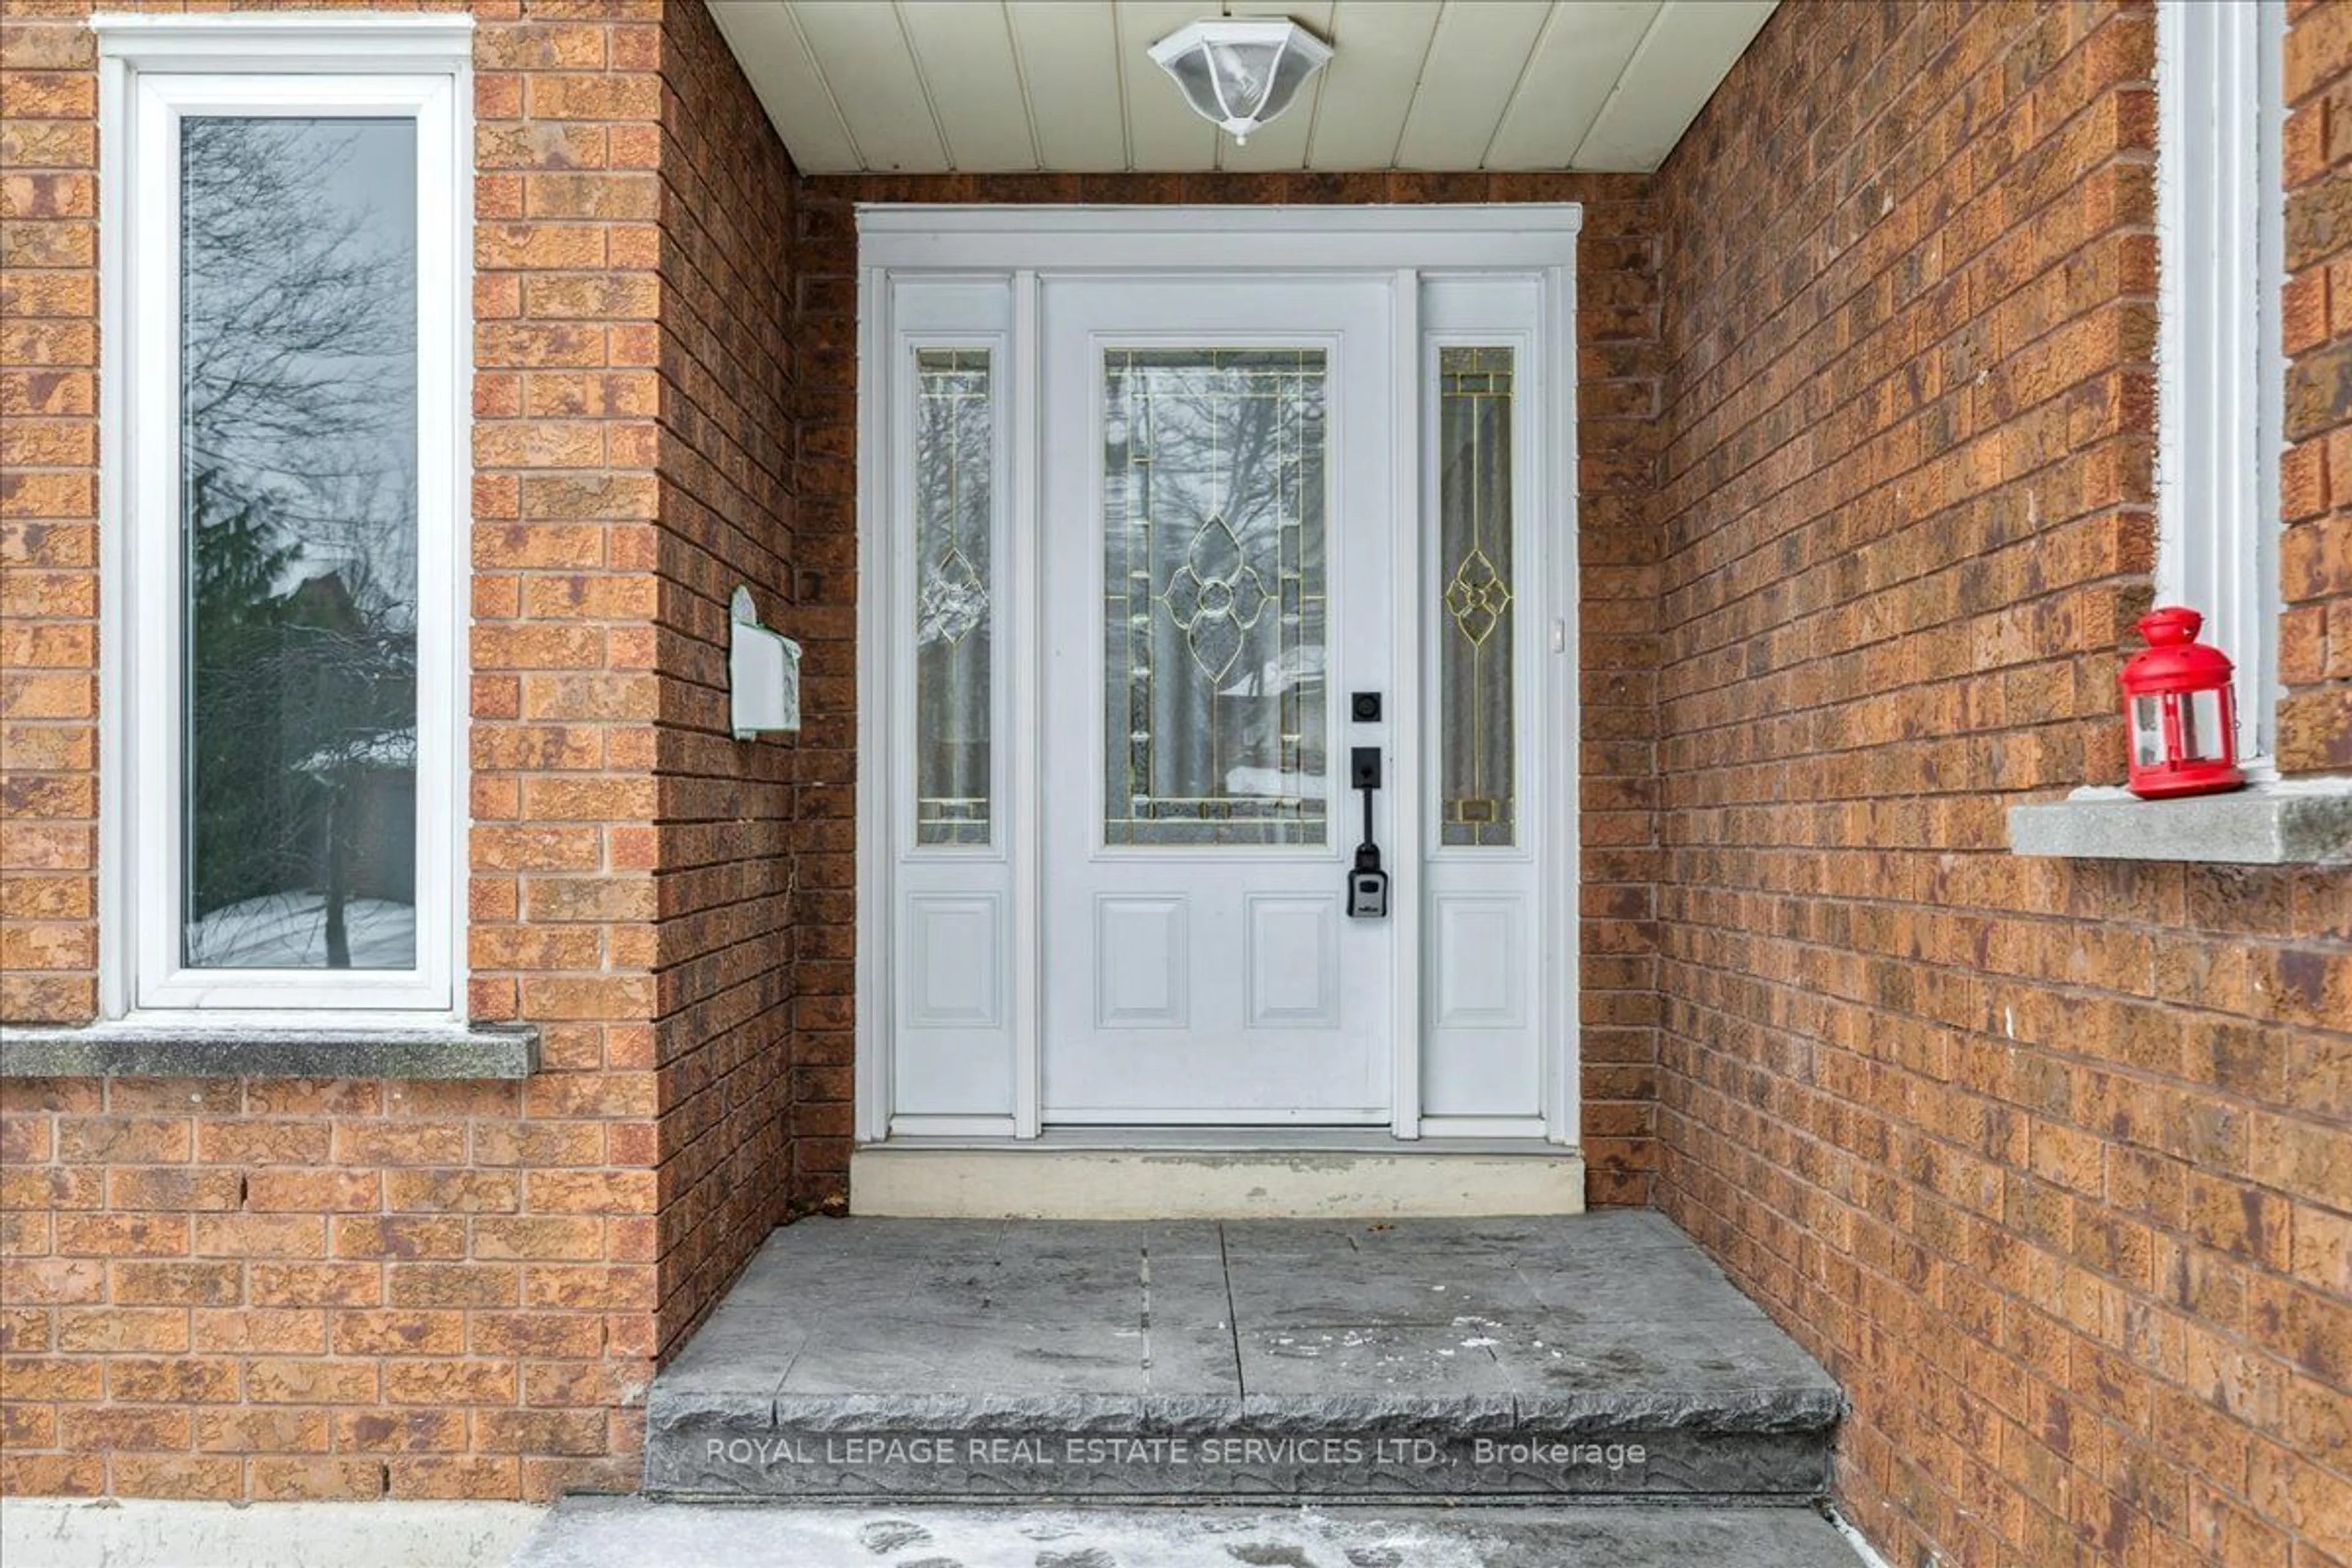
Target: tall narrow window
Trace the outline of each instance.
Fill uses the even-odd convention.
[[[1512,846],[1515,842],[1513,405],[1514,353],[1508,347],[1444,347],[1439,349],[1439,772],[1440,839],[1443,846]]]
[[[299,34],[202,27],[101,29],[126,222],[111,226],[106,263],[121,274],[129,331],[110,367],[128,445],[121,552],[110,561],[123,651],[109,668],[109,693],[128,720],[110,785],[126,800],[114,837],[129,980],[114,995],[124,1009],[455,1010],[458,696],[455,683],[465,437],[459,413],[463,184],[457,112],[470,28],[445,18],[344,41],[359,59],[440,66],[406,74],[316,74],[310,67],[335,51],[314,39],[295,71],[270,70],[268,49]],[[195,57],[203,71],[165,68]]]
[[[916,606],[917,841],[919,845],[985,845],[991,840],[992,586],[994,425],[990,356],[985,349],[922,349],[916,352],[915,511],[918,567]]]

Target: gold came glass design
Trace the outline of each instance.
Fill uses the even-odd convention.
[[[916,593],[916,840],[919,845],[986,845],[991,837],[992,610],[988,570],[992,553],[993,422],[989,352],[982,349],[923,349],[916,353],[915,532],[919,573]]]
[[[1474,646],[1483,645],[1498,626],[1512,600],[1509,585],[1483,550],[1475,546],[1457,566],[1444,597],[1457,632]]]
[[[1105,842],[1115,845],[1295,845],[1325,843],[1328,811],[1325,580],[1326,361],[1318,350],[1115,350],[1105,354]]]
[[[983,623],[989,605],[984,579],[956,542],[950,541],[925,574],[919,605],[919,623],[950,648],[959,647]]]
[[[1249,562],[1240,542],[1222,516],[1212,516],[1197,530],[1185,560],[1171,576],[1160,598],[1175,624],[1184,633],[1194,661],[1211,680],[1221,680],[1231,669],[1270,597],[1265,584]]]
[[[1516,842],[1512,441],[1514,351],[1507,347],[1447,347],[1439,349],[1439,509],[1441,604],[1445,618],[1440,636],[1440,837],[1445,846],[1508,847]]]

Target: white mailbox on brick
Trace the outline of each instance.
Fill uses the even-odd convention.
[[[730,687],[732,735],[738,740],[751,740],[765,732],[795,731],[801,728],[800,676],[801,647],[795,641],[759,624],[753,597],[748,587],[738,586],[730,600]]]

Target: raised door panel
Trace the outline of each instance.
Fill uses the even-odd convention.
[[[952,885],[985,874],[980,868],[916,868],[950,886],[904,889],[899,895],[894,992],[891,1103],[894,1118],[1010,1117],[1014,1108],[1013,1062],[1009,1042],[1010,932],[1006,900],[1001,893]]]
[[[1438,894],[1433,901],[1435,913],[1433,1014],[1437,1027],[1519,1028],[1526,1023],[1526,922],[1523,900],[1516,896],[1489,897]]]
[[[1336,896],[1259,894],[1244,897],[1244,956],[1247,966],[1246,1024],[1252,1027],[1335,1027],[1339,1024],[1339,901]]]
[[[1192,989],[1189,900],[1181,897],[1102,896],[1096,902],[1096,1026],[1104,1029],[1183,1028],[1189,1023]]]
[[[1002,901],[992,894],[972,896],[917,895],[909,899],[910,940],[908,946],[911,982],[905,1022],[910,1027],[997,1027],[1002,1024]]]

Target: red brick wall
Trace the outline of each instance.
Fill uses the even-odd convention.
[[[2284,462],[2283,616],[2280,631],[2280,764],[2286,772],[2352,771],[2352,12],[2339,5],[2300,0],[2293,8],[2284,80],[2291,110],[2284,144],[2289,282],[2283,314],[2284,346],[2294,363],[2289,379],[2286,436],[2292,446]]]
[[[789,749],[726,741],[718,684],[726,592],[741,577],[788,626],[793,441],[785,252],[794,174],[699,8],[638,0],[476,4],[476,269],[469,1005],[474,1016],[541,1025],[545,1069],[526,1083],[8,1080],[0,1097],[0,1492],[230,1497],[520,1496],[634,1484],[643,1394],[655,1365],[782,1209],[789,989],[779,844],[793,812]],[[0,1018],[72,1023],[93,1014],[95,539],[94,56],[80,5],[7,0],[0,20]]]
[[[475,1017],[523,1019],[542,1026],[544,1071],[502,1100],[487,1089],[471,1146],[499,1138],[519,1110],[520,1219],[542,1254],[516,1280],[522,1357],[575,1423],[561,1460],[533,1458],[514,1479],[493,1470],[485,1488],[535,1496],[562,1484],[627,1485],[638,1440],[639,1404],[658,1348],[657,1083],[652,1026],[658,936],[650,878],[659,858],[653,781],[660,685],[656,668],[661,527],[655,410],[660,357],[661,38],[651,6],[477,7],[476,369],[470,1008]],[[508,1300],[509,1282],[464,1272],[457,1308]],[[470,1310],[450,1323],[473,1343]],[[461,1257],[480,1261],[470,1232]]]
[[[19,21],[13,7],[0,17],[0,1018],[86,1018],[96,1010],[95,854],[96,837],[97,435],[96,84],[91,43],[85,30]]]
[[[666,1352],[675,1347],[786,1210],[793,1194],[790,1133],[796,935],[791,921],[796,753],[789,738],[745,745],[731,737],[727,672],[730,597],[738,584],[751,585],[763,623],[800,634],[793,566],[797,426],[793,347],[795,170],[704,6],[677,4],[663,10],[662,385],[657,463],[661,486],[660,604],[656,661],[666,676],[657,746],[659,966],[655,1051],[662,1083],[661,1338]]]
[[[1895,1563],[2352,1562],[2352,874],[2022,858],[2005,852],[2007,805],[2122,772],[2114,679],[2150,589],[2154,299],[2152,23],[2146,5],[1783,5],[1661,172],[1667,372],[1657,516],[1664,533],[1659,694],[1662,1205],[1826,1363],[1853,1398],[1836,1476],[1843,1504]],[[2347,591],[2331,430],[2344,420],[2339,394],[2317,415],[2305,396],[2289,478],[2293,762],[2334,761]],[[2313,268],[2347,235],[2320,220],[2344,63],[2347,10],[2305,12],[2294,38],[2299,354],[2347,330],[2313,299]]]
[[[803,500],[803,564],[826,554],[820,610],[805,618],[828,633],[812,645],[808,668],[829,710],[848,712],[854,668],[855,237],[852,206],[859,201],[1041,203],[1320,203],[1575,201],[1586,204],[1578,278],[1583,668],[1583,1116],[1591,1202],[1644,1204],[1654,1163],[1655,996],[1650,879],[1655,868],[1652,743],[1656,539],[1647,513],[1658,399],[1658,249],[1653,208],[1638,175],[1331,174],[820,178],[805,182],[801,221],[806,430]],[[853,878],[848,720],[838,729],[803,738],[803,755],[829,786],[806,815],[823,850],[800,858],[810,900],[803,940],[825,943],[822,963],[803,963],[803,1046],[823,1085],[814,1084],[799,1125],[803,1163],[831,1172],[845,1155],[850,1130],[848,924]]]

